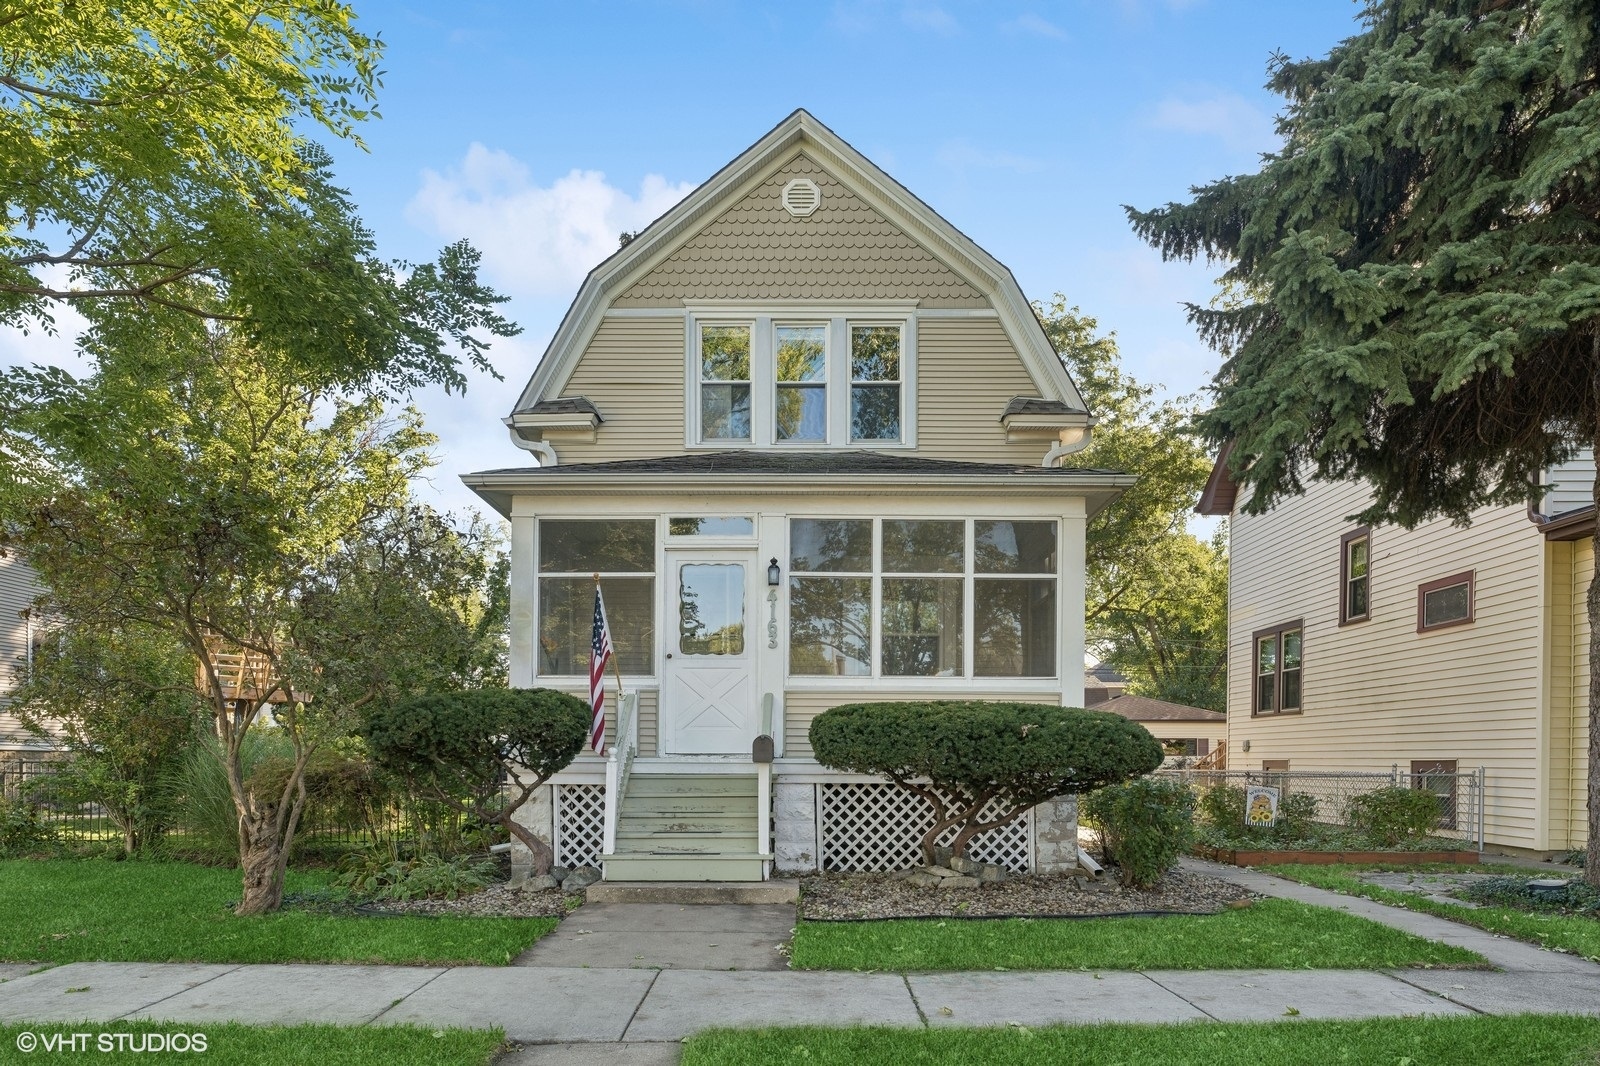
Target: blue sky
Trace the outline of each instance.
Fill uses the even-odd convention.
[[[1261,88],[1271,54],[1320,55],[1358,29],[1351,0],[1101,0],[1054,3],[858,2],[755,5],[713,0],[622,3],[408,3],[353,0],[363,28],[387,41],[380,119],[361,130],[369,151],[332,144],[339,173],[388,256],[420,259],[462,236],[485,252],[485,279],[512,298],[507,311],[526,331],[491,354],[507,380],[475,379],[464,398],[425,393],[418,402],[441,440],[434,501],[457,510],[476,501],[456,480],[461,471],[525,463],[500,425],[587,269],[615,249],[619,231],[639,229],[798,107],[805,107],[1011,268],[1033,300],[1060,291],[1118,335],[1129,371],[1181,395],[1201,388],[1217,362],[1187,326],[1181,303],[1208,299],[1215,268],[1166,264],[1131,235],[1120,204],[1148,207],[1184,196],[1191,185],[1254,169],[1259,153],[1273,149],[1276,99]],[[0,361],[57,359],[65,343],[0,335]]]

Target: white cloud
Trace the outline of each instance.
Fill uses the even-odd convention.
[[[937,5],[907,4],[901,9],[901,21],[909,27],[934,33],[945,36],[950,36],[956,33],[959,27],[953,16]]]
[[[1164,98],[1156,104],[1148,123],[1155,128],[1192,135],[1213,137],[1222,140],[1229,148],[1268,152],[1275,144],[1274,122],[1272,116],[1236,93],[1214,90]]]
[[[1040,16],[1030,13],[1026,13],[1002,25],[1005,30],[1018,31],[1036,36],[1063,41],[1070,40],[1070,36],[1065,30]]]
[[[607,183],[603,172],[575,169],[546,187],[532,182],[528,167],[508,153],[473,142],[459,165],[441,174],[430,169],[423,173],[421,187],[405,209],[409,221],[448,239],[467,238],[483,254],[485,271],[492,280],[519,296],[569,296],[588,271],[617,250],[619,233],[639,230],[677,203],[695,187],[692,183],[671,183],[659,175],[646,175],[634,196]]]

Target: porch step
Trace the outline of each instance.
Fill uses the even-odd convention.
[[[603,860],[606,881],[643,881],[660,882],[683,881],[707,882],[726,881],[760,882],[763,877],[763,859],[756,855],[659,856],[620,852]]]
[[[674,796],[641,796],[633,794],[631,781],[629,791],[624,798],[622,809],[623,817],[678,817],[688,819],[702,817],[712,817],[731,812],[754,819],[757,809],[757,800],[754,795],[746,796],[715,795],[705,796],[684,795]]]
[[[617,837],[618,853],[657,855],[740,856],[757,854],[758,839],[755,832],[712,834],[664,833],[646,833],[619,830]]]
[[[755,812],[705,812],[691,815],[667,813],[628,811],[625,807],[619,825],[619,831],[634,834],[672,834],[695,835],[744,834],[753,832],[755,825]]]
[[[798,880],[771,879],[757,882],[659,881],[601,881],[584,890],[587,903],[619,903],[697,905],[761,905],[794,904],[798,898]]]
[[[625,798],[734,797],[756,797],[756,782],[753,774],[707,775],[635,774],[629,777]]]

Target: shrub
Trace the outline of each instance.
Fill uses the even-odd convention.
[[[167,839],[168,850],[208,864],[236,866],[240,857],[239,814],[228,783],[224,763],[215,738],[204,734],[187,751],[175,771],[163,783],[174,811],[174,825],[181,833]],[[241,766],[248,782],[263,765],[274,761],[292,757],[292,745],[286,737],[270,731],[253,731],[245,735],[241,750]]]
[[[1035,805],[1060,795],[1086,792],[1154,770],[1164,759],[1160,745],[1142,726],[1111,713],[1024,703],[969,701],[910,701],[842,705],[815,717],[808,733],[817,761],[833,769],[884,776],[930,803],[935,817],[922,842],[924,861],[933,865],[938,839],[953,829],[952,853],[962,855],[973,836],[1010,823]],[[998,803],[999,812],[986,822],[980,816],[992,800]]]
[[[351,890],[354,894],[380,900],[455,899],[481,891],[496,880],[499,868],[494,861],[461,857],[449,859],[434,855],[425,855],[403,860],[385,849],[351,853],[342,864],[336,884]]]
[[[1199,817],[1207,824],[1227,832],[1235,831],[1245,826],[1246,790],[1242,786],[1219,784],[1207,788],[1200,793],[1198,805]]]
[[[1278,820],[1274,830],[1274,835],[1286,840],[1298,840],[1309,836],[1315,829],[1319,812],[1319,802],[1315,796],[1304,792],[1290,792],[1281,796],[1278,809]]]
[[[1347,818],[1350,825],[1388,848],[1405,841],[1425,837],[1436,827],[1441,815],[1440,798],[1432,791],[1396,786],[1386,786],[1358,796],[1350,801],[1347,808]]]
[[[1145,777],[1103,788],[1084,797],[1080,807],[1081,816],[1098,832],[1104,857],[1118,866],[1124,886],[1145,887],[1156,884],[1194,840],[1194,798],[1192,791],[1182,783]]]
[[[58,834],[44,819],[37,803],[0,797],[0,858],[18,858],[54,850],[59,844]]]
[[[486,689],[444,693],[405,700],[374,711],[365,726],[365,739],[378,765],[401,778],[420,794],[447,805],[484,824],[498,824],[531,850],[535,873],[547,873],[553,859],[550,846],[514,820],[514,812],[552,775],[568,765],[587,742],[591,713],[589,706],[577,697],[547,689]],[[502,782],[510,784],[510,799],[501,799]]]

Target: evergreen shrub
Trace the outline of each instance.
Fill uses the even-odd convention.
[[[1098,833],[1104,858],[1118,867],[1124,886],[1147,887],[1157,883],[1194,841],[1194,793],[1183,783],[1144,777],[1096,790],[1082,799],[1079,816]]]

